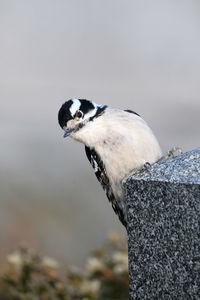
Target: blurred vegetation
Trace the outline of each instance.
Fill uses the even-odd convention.
[[[69,267],[65,276],[61,276],[59,264],[54,259],[47,257],[42,257],[36,254],[32,251],[24,247],[22,247],[15,252],[10,254],[7,258],[9,265],[8,271],[0,275],[0,300],[56,300],[60,299],[65,300],[109,300],[116,299],[129,300],[128,279],[128,266],[127,241],[121,239],[118,234],[112,233],[105,245],[93,251],[91,255],[87,260],[83,271],[76,267]]]

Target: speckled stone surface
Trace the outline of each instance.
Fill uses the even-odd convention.
[[[128,205],[128,218],[129,226],[128,230],[129,242],[130,293],[131,300],[147,299],[151,300],[156,299],[160,300],[164,299],[175,300],[200,299],[200,188],[200,148],[183,154],[167,160],[163,160],[153,165],[150,171],[146,171],[129,177],[126,181],[125,186]]]

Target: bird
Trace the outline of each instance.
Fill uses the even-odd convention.
[[[64,137],[70,137],[79,142],[85,145],[85,151],[88,159],[94,170],[96,176],[106,194],[108,199],[111,203],[113,209],[126,229],[128,225],[127,214],[127,205],[122,185],[122,180],[132,172],[141,168],[147,163],[152,164],[159,160],[162,156],[162,152],[158,141],[150,128],[140,115],[133,111],[128,109],[124,110],[105,105],[98,104],[91,100],[74,98],[65,102],[58,111],[58,121],[60,126],[64,131]]]

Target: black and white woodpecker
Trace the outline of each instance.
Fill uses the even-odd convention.
[[[64,137],[69,136],[85,145],[86,154],[94,170],[96,177],[101,184],[115,212],[124,226],[127,227],[126,201],[125,200],[122,187],[122,180],[135,169],[142,168],[146,162],[151,164],[160,159],[162,155],[160,147],[158,142],[152,131],[144,120],[136,113],[130,110],[122,110],[103,105],[99,105],[92,101],[81,99],[71,99],[64,103],[61,107],[58,114],[58,120],[61,127],[64,131]]]

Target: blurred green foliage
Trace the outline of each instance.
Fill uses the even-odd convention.
[[[68,268],[66,276],[61,276],[59,265],[56,261],[48,257],[41,257],[30,250],[23,247],[17,251],[8,255],[9,268],[6,273],[1,274],[0,279],[0,300],[88,300],[129,300],[128,281],[128,267],[127,242],[121,239],[116,233],[110,235],[109,239],[104,246],[94,250],[91,256],[87,259],[84,270],[74,267]]]

